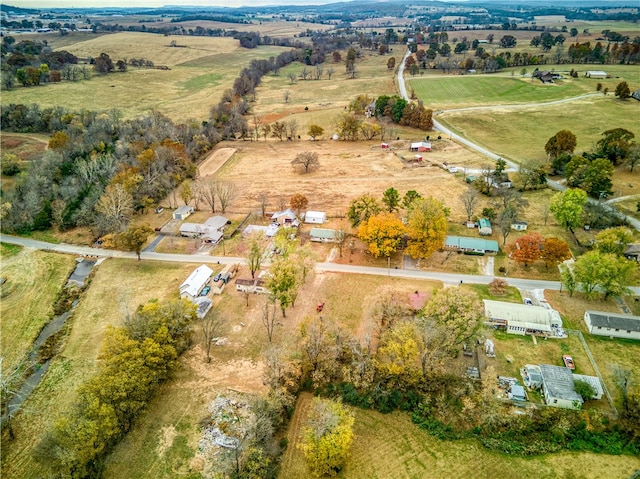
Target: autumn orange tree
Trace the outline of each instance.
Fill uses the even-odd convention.
[[[541,258],[542,254],[542,250],[544,243],[544,239],[540,233],[532,232],[519,238],[510,245],[510,257],[519,263],[523,263],[525,267]]]
[[[307,197],[299,193],[297,193],[292,196],[290,200],[290,204],[291,208],[295,210],[297,215],[300,215],[301,210],[306,209],[307,205],[308,205],[308,201]]]
[[[571,252],[567,243],[559,238],[551,237],[544,240],[541,256],[545,263],[545,267],[548,268],[550,264],[556,265],[561,262],[571,257]]]
[[[376,257],[389,256],[399,248],[404,237],[405,231],[405,227],[400,219],[391,213],[387,212],[383,212],[370,218],[362,223],[358,230],[358,237],[366,243],[370,252]]]

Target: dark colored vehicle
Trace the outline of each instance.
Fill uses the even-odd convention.
[[[221,278],[222,273],[217,273],[214,278],[214,282],[218,282]]]

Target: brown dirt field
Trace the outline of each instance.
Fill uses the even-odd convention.
[[[336,217],[343,216],[352,200],[367,192],[379,197],[384,190],[392,186],[399,190],[401,195],[412,188],[425,196],[432,196],[443,199],[452,197],[452,191],[462,191],[465,186],[461,179],[435,166],[413,167],[407,166],[396,154],[410,158],[414,155],[407,150],[411,139],[392,142],[392,151],[380,149],[379,141],[357,142],[328,141],[305,142],[281,142],[277,141],[232,143],[236,148],[236,154],[218,171],[221,177],[235,182],[241,195],[233,204],[231,210],[244,212],[257,209],[258,205],[250,194],[259,191],[267,191],[270,195],[269,212],[277,208],[279,197],[284,197],[286,204],[294,193],[303,193],[309,200],[308,208],[326,211],[329,216]],[[442,147],[424,155],[425,160],[439,164],[444,162],[470,168],[479,168],[484,160],[479,156],[444,139],[440,143]],[[318,152],[320,164],[319,170],[306,175],[295,172],[291,166],[291,162],[299,152]],[[463,206],[457,201],[447,204],[454,214],[461,214]],[[226,149],[231,144],[227,143],[220,146]]]
[[[215,174],[226,162],[236,152],[236,148],[217,148],[211,152],[199,166],[198,171],[200,177],[204,177]]]

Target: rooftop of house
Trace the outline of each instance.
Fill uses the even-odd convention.
[[[614,313],[595,311],[585,311],[589,316],[592,326],[613,329],[618,329],[622,330],[640,332],[640,316],[618,313]]]
[[[573,374],[568,368],[554,365],[541,364],[539,365],[544,382],[544,385],[551,397],[571,401],[576,401],[583,402],[582,397],[575,391]]]

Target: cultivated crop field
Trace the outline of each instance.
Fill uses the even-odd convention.
[[[499,454],[485,449],[478,443],[472,440],[452,441],[442,441],[430,436],[412,424],[408,414],[399,412],[384,415],[376,411],[356,409],[356,419],[354,427],[354,439],[348,464],[336,477],[345,479],[374,478],[434,478],[471,477],[481,479],[505,479],[515,477],[533,477],[547,479],[562,477],[598,478],[606,477],[619,479],[626,478],[640,467],[640,459],[627,456],[609,456],[586,453],[569,454],[565,453],[525,458]],[[306,479],[309,475],[302,453],[298,448],[302,431],[312,398],[311,394],[303,394],[299,399],[287,435],[289,442],[279,477],[283,479]]]
[[[43,327],[53,317],[53,302],[75,266],[74,257],[28,249],[20,250],[15,247],[3,246],[0,265],[1,275],[5,280],[1,287],[0,316],[2,317],[1,326],[2,373],[8,373],[22,361]]]

